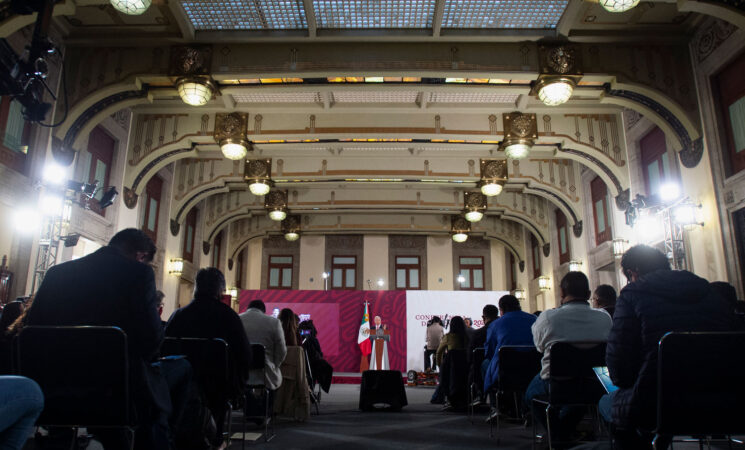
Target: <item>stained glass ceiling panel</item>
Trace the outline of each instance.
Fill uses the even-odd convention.
[[[445,0],[442,28],[467,28],[476,29],[480,28],[527,29],[555,29],[570,0],[540,0],[536,1],[518,0]]]
[[[184,0],[182,5],[187,16],[196,30],[272,30],[303,29],[307,28],[306,18],[302,0],[255,0],[251,1],[231,0]]]
[[[397,28],[431,28],[436,0],[312,0],[318,28],[329,29],[374,29]]]

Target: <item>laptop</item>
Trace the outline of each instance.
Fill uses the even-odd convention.
[[[619,388],[613,384],[609,375],[608,368],[605,366],[600,366],[596,367],[593,367],[593,371],[594,371],[598,379],[607,393],[611,393]]]

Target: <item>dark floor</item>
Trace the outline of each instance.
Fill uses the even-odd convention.
[[[500,440],[489,437],[489,425],[484,422],[487,412],[481,411],[472,424],[466,414],[447,413],[441,412],[441,406],[429,404],[432,388],[419,387],[406,389],[409,405],[400,412],[362,412],[357,410],[360,385],[333,385],[329,394],[324,393],[320,407],[320,415],[315,415],[315,409],[308,423],[300,423],[281,420],[276,426],[276,437],[267,444],[261,439],[246,443],[246,448],[301,449],[349,448],[364,449],[492,448],[531,449],[531,429],[515,423],[503,423]],[[609,449],[607,442],[597,442],[578,447],[585,449]],[[673,448],[684,450],[699,448],[697,443],[676,443]],[[241,441],[233,441],[229,449],[241,449]],[[241,428],[237,424],[232,431],[237,431]],[[724,445],[711,448],[728,448]],[[545,444],[537,448],[547,448]],[[744,448],[740,444],[734,448]]]

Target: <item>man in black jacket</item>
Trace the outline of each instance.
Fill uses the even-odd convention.
[[[231,379],[230,386],[219,386],[213,383],[209,386],[202,386],[208,397],[208,402],[217,426],[217,435],[221,436],[225,414],[224,396],[234,399],[238,398],[243,391],[252,357],[250,344],[238,314],[220,300],[226,285],[224,275],[216,267],[202,269],[197,273],[193,301],[188,305],[175,311],[166,325],[165,334],[169,337],[216,338],[224,340],[228,345],[230,356],[230,371]]]
[[[57,326],[73,326],[84,325],[120,327],[127,334],[132,402],[139,422],[135,442],[138,449],[168,449],[170,432],[168,421],[172,411],[171,395],[167,379],[181,385],[184,378],[190,377],[190,367],[185,360],[153,364],[164,336],[159,316],[153,270],[146,264],[153,260],[156,249],[151,239],[138,229],[126,229],[117,233],[106,246],[85,257],[57,265],[48,270],[25,320],[24,325]],[[111,442],[104,442],[106,448],[118,448],[121,444],[120,439],[105,434],[100,437]]]
[[[630,282],[621,292],[617,299],[612,328],[608,339],[606,359],[611,379],[619,389],[601,399],[599,409],[605,419],[614,423],[619,431],[618,437],[621,448],[641,448],[641,442],[636,440],[638,431],[654,429],[656,423],[657,371],[658,342],[665,333],[673,331],[727,331],[733,329],[733,316],[724,300],[712,290],[707,281],[687,271],[672,271],[666,257],[660,251],[646,245],[638,245],[626,251],[621,262],[623,272]]]

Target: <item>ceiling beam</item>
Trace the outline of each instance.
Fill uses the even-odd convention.
[[[436,38],[440,36],[441,29],[442,25],[442,21],[444,16],[444,6],[445,0],[436,0],[433,18],[432,27],[432,36]]]
[[[312,0],[303,0],[304,10],[306,15],[306,19],[308,27],[308,37],[312,39],[316,38],[317,34],[317,22],[314,9]]]

